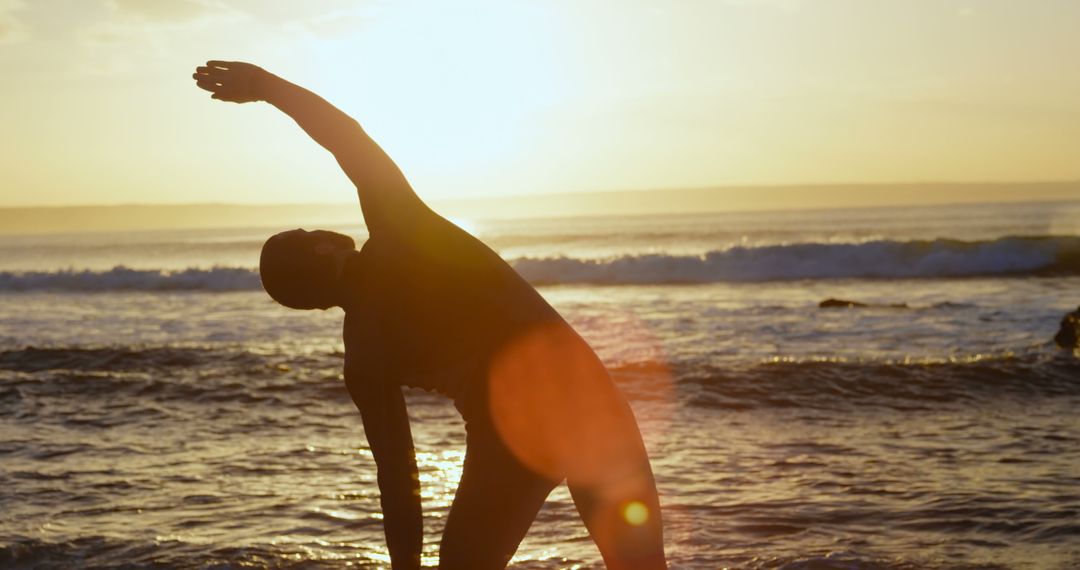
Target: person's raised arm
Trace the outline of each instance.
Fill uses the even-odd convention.
[[[212,99],[238,103],[266,101],[294,119],[302,129],[318,143],[332,153],[345,173],[355,185],[369,232],[372,236],[398,229],[406,231],[415,226],[419,218],[431,212],[417,196],[396,164],[364,131],[358,122],[316,94],[276,76],[255,65],[241,62],[209,61],[206,66],[197,67],[193,77],[199,87],[212,93]]]

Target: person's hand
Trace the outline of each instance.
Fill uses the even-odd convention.
[[[213,99],[238,103],[257,101],[262,99],[261,86],[265,77],[269,76],[268,72],[257,66],[248,63],[212,60],[207,62],[206,66],[198,66],[193,76],[197,86],[212,93]]]

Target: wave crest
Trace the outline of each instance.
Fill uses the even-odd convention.
[[[938,278],[1005,275],[1080,274],[1080,237],[1056,236],[1052,237],[1010,237],[984,241],[967,242],[955,240],[909,241],[880,240],[861,243],[806,243],[752,247],[739,246],[698,255],[681,256],[660,254],[630,255],[603,260],[567,258],[525,258],[513,262],[515,269],[531,282],[546,284],[569,283],[631,284],[737,282],[759,282],[816,279],[864,278]]]
[[[632,284],[754,282],[856,278],[890,279],[919,279],[988,276],[1080,275],[1080,236],[1049,236],[1041,237],[1013,237],[971,242],[943,239],[916,241],[879,240],[860,243],[803,243],[763,246],[738,246],[699,255],[640,254],[601,259],[564,257],[518,258],[509,262],[524,278],[536,284]],[[103,271],[65,269],[60,271],[0,272],[0,291],[177,291],[194,290],[217,291],[259,290],[262,286],[257,270],[237,267],[190,268],[181,270],[135,269],[119,266]]]

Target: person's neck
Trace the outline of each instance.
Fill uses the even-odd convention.
[[[333,259],[335,266],[335,270],[337,287],[336,287],[339,297],[337,305],[347,310],[348,300],[348,284],[344,283],[346,270],[349,261],[354,255],[358,253],[356,250],[343,250],[333,253]]]
[[[332,254],[335,266],[335,273],[339,281],[342,278],[344,274],[346,264],[348,260],[356,250],[350,250],[342,249]]]

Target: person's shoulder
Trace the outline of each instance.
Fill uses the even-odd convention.
[[[361,271],[367,266],[380,263],[390,254],[390,247],[386,240],[378,237],[369,237],[349,258],[347,267],[351,268],[355,272]]]
[[[394,260],[395,256],[391,249],[383,240],[368,238],[359,249],[351,253],[345,262],[342,277],[349,296],[350,306],[345,307],[347,315],[357,302],[375,294],[373,289],[378,289],[380,283],[386,282],[386,275],[393,275]]]
[[[402,239],[384,232],[380,234],[370,236],[353,256],[351,263],[359,272],[371,277],[387,272],[393,272],[395,267],[409,264],[416,256],[416,246],[408,239]]]

